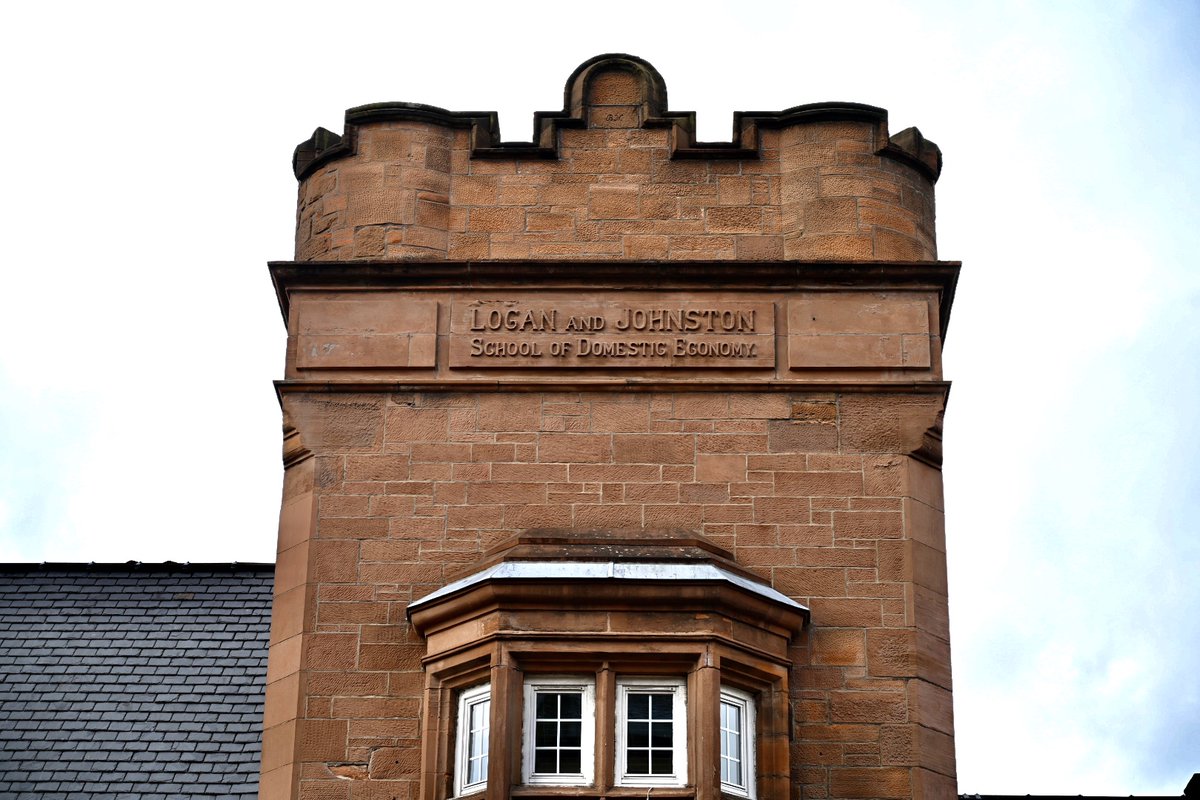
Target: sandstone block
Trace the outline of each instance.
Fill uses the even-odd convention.
[[[499,207],[489,207],[483,206],[470,209],[467,228],[469,232],[516,232],[525,230],[525,211],[521,208]]]
[[[871,676],[892,677],[910,677],[917,675],[917,641],[916,632],[908,629],[893,630],[873,628],[867,630],[867,655],[868,671]]]
[[[588,219],[639,219],[638,191],[637,187],[595,186],[588,191]]]
[[[693,463],[695,456],[695,444],[692,436],[681,434],[617,434],[612,437],[613,454],[612,458],[615,463],[641,463],[686,464]]]
[[[830,694],[830,707],[831,719],[836,722],[876,724],[888,722],[900,723],[907,721],[907,705],[904,692],[890,691],[837,691]]]
[[[801,453],[815,451],[837,451],[839,434],[837,427],[831,424],[817,424],[806,422],[796,422],[780,420],[773,420],[768,423],[768,450],[773,453]]]
[[[299,760],[324,761],[336,761],[345,760],[348,723],[344,720],[301,719],[297,721],[296,738],[296,755]]]
[[[812,641],[812,663],[825,666],[857,666],[865,663],[864,633],[860,630],[833,628],[814,629]],[[835,721],[848,722],[879,722],[879,717],[869,717],[868,710],[863,710],[857,719],[849,712],[840,715],[835,712],[832,717]],[[869,707],[871,713],[878,711],[882,706],[877,703]],[[867,698],[874,700],[878,698]],[[845,700],[847,704],[851,701]]]
[[[833,768],[830,772],[830,796],[836,798],[906,798],[911,796],[911,785],[909,769],[897,767],[882,767],[880,768]]]
[[[381,747],[370,754],[369,773],[373,780],[405,777],[414,778],[419,774],[420,764],[420,747]]]
[[[758,234],[763,232],[763,216],[762,209],[755,206],[720,206],[707,209],[705,216],[706,230],[713,233],[741,233]]]

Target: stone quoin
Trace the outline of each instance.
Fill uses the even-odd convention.
[[[851,102],[802,105],[775,112],[735,112],[731,142],[696,142],[693,114],[669,110],[664,79],[642,58],[609,54],[586,61],[567,78],[562,111],[536,113],[531,143],[501,142],[495,115],[398,102],[350,109],[341,135],[319,128],[293,155],[299,187],[295,259],[269,265],[288,333],[285,374],[276,384],[284,415],[284,480],[267,680],[260,796],[265,800],[505,798],[952,798],[956,795],[940,445],[947,390],[940,361],[959,265],[936,259],[933,192],[942,154],[914,128],[890,136],[884,110]]]

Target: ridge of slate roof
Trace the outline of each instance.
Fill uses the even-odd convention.
[[[258,563],[185,564],[128,562],[124,563],[0,564],[0,798],[135,797],[140,800],[256,796],[274,565]]]
[[[44,571],[208,571],[214,572],[232,570],[256,571],[254,570],[273,571],[275,565],[270,562],[176,562],[172,561],[158,562],[144,562],[131,560],[124,562],[0,562],[0,573]]]

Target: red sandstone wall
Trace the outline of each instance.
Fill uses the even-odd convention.
[[[794,646],[792,777],[795,797],[951,797],[955,796],[941,481],[936,444],[944,400],[937,318],[930,318],[931,360],[919,371],[840,369],[835,356],[827,373],[785,371],[782,316],[775,387],[720,389],[696,374],[677,390],[636,391],[614,380],[583,392],[515,384],[502,391],[445,387],[444,346],[433,360],[353,370],[353,359],[322,372],[299,362],[294,325],[283,394],[289,437],[265,726],[263,798],[411,798],[418,787],[423,644],[405,621],[406,603],[445,583],[445,575],[515,531],[541,527],[590,528],[688,527],[712,538],[781,591],[812,607],[812,623]],[[680,133],[668,127],[645,128],[647,83],[627,72],[600,72],[591,77],[583,128],[561,128],[557,159],[474,158],[470,131],[421,121],[358,125],[351,153],[319,165],[301,181],[296,244],[297,260],[411,259],[934,260],[932,182],[924,171],[889,154],[886,127],[878,121],[809,122],[759,131],[759,158],[671,159]],[[387,381],[427,383],[420,391],[393,388]]]
[[[812,607],[813,624],[794,650],[795,779],[804,797],[911,797],[922,782],[936,785],[920,796],[947,795],[953,788],[948,635],[940,473],[903,453],[918,449],[924,428],[936,425],[941,398],[792,392],[731,394],[451,393],[299,397],[286,404],[290,417],[315,452],[316,527],[303,555],[310,570],[299,729],[302,797],[407,797],[416,792],[422,644],[405,620],[406,603],[444,584],[446,571],[476,560],[482,551],[517,531],[540,527],[688,527],[709,536],[785,593]],[[369,782],[339,780],[329,764],[357,764]]]

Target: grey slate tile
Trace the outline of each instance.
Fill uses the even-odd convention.
[[[61,796],[154,798],[250,797],[256,793],[273,568],[268,565],[4,565],[0,567],[0,785],[0,798]]]

